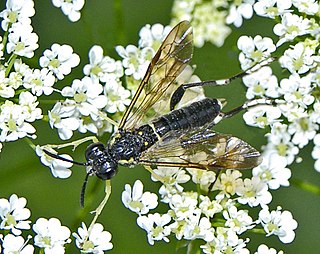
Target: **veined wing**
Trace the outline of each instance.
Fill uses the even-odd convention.
[[[229,169],[242,169],[253,168],[261,163],[260,153],[254,148],[242,140],[236,137],[230,135],[218,133],[210,130],[204,130],[206,131],[195,132],[191,134],[184,134],[177,138],[167,139],[156,143],[156,144],[142,154],[140,162],[147,165],[157,165],[179,167],[183,167],[196,168],[208,170]]]
[[[192,57],[193,51],[193,40],[192,29],[188,21],[183,21],[174,27],[163,42],[155,55],[149,65],[147,71],[134,96],[121,121],[119,127],[120,129],[131,130],[145,123],[157,115],[151,107],[159,100],[167,100],[168,106],[171,96],[163,96],[172,83],[174,82],[176,78],[183,70]]]

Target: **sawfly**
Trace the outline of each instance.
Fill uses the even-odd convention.
[[[188,21],[182,21],[172,29],[163,42],[150,63],[144,77],[124,114],[116,131],[110,138],[106,145],[102,143],[94,143],[88,146],[85,153],[86,163],[71,162],[86,166],[87,174],[82,193],[83,197],[88,176],[94,175],[103,180],[108,180],[115,176],[120,165],[132,167],[138,164],[148,166],[160,166],[186,168],[196,168],[202,170],[245,169],[255,167],[261,163],[261,155],[257,150],[244,141],[231,135],[216,132],[212,129],[218,122],[252,106],[267,103],[264,99],[252,100],[228,112],[221,112],[223,103],[220,99],[207,98],[194,102],[184,107],[174,109],[188,88],[193,87],[211,85],[225,85],[230,83],[233,79],[245,76],[246,72],[241,73],[229,79],[183,84],[169,94],[176,79],[189,63],[193,53],[193,38],[192,27]],[[154,110],[154,106],[160,101],[169,108],[167,114]],[[49,155],[59,159],[70,161],[57,155],[45,152]]]

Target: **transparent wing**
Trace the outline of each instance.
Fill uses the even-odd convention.
[[[197,168],[209,170],[222,169],[242,169],[253,168],[261,163],[260,153],[254,148],[247,143],[240,139],[229,135],[206,130],[206,131],[197,132],[190,134],[182,134],[178,139],[177,137],[170,139],[169,137],[156,143],[156,144],[143,153],[140,160],[142,164],[152,165],[156,164],[165,166]]]
[[[131,130],[147,122],[158,115],[152,107],[158,100],[164,101],[168,106],[171,95],[174,91],[171,91],[169,96],[165,93],[176,78],[183,70],[192,57],[193,49],[193,40],[192,29],[188,21],[182,21],[172,29],[149,64],[147,71],[133,98],[122,119],[119,128],[127,130]]]

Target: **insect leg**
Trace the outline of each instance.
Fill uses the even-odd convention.
[[[231,77],[226,79],[199,82],[184,84],[180,85],[172,95],[170,102],[170,110],[173,110],[178,103],[179,103],[183,96],[186,90],[187,89],[193,87],[201,86],[201,87],[210,85],[213,86],[224,86],[230,84],[233,80],[244,77],[245,76],[253,73],[260,69],[262,67],[269,64],[277,59],[278,58],[272,57],[269,58],[264,60],[254,65],[248,69]]]
[[[262,98],[260,99],[250,100],[246,102],[242,105],[236,108],[224,113],[220,113],[222,114],[222,119],[227,118],[229,118],[242,111],[242,110],[246,110],[252,107],[254,107],[260,105],[272,105],[274,104],[274,100],[266,98]]]
[[[144,168],[151,173],[151,174],[156,180],[162,182],[160,183],[165,184],[165,179],[159,175],[155,173],[151,167],[147,165],[144,165]]]
[[[90,212],[95,214],[93,220],[92,220],[88,229],[89,234],[88,235],[85,240],[86,241],[92,230],[98,218],[106,204],[111,194],[111,182],[110,180],[106,180],[105,183],[106,184],[105,189],[105,196],[104,198],[94,212]]]
[[[178,103],[179,103],[182,98],[184,94],[187,89],[193,87],[197,87],[202,86],[200,87],[209,86],[224,86],[230,84],[233,80],[244,77],[245,76],[249,74],[250,73],[244,72],[242,72],[238,74],[227,79],[215,80],[199,82],[184,84],[180,85],[175,91],[172,95],[170,102],[170,110],[173,110]]]
[[[246,110],[252,107],[254,107],[260,105],[272,105],[276,102],[274,100],[266,98],[261,98],[259,99],[249,100],[247,101],[242,105],[231,110],[227,112],[220,112],[218,116],[211,122],[210,122],[206,128],[206,129],[210,129],[222,120],[226,118],[229,118],[244,110]]]

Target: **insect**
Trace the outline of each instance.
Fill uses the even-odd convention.
[[[107,144],[95,143],[88,146],[85,153],[86,163],[76,163],[87,167],[87,175],[85,184],[89,175],[95,175],[99,178],[105,180],[110,179],[116,175],[119,165],[130,167],[140,164],[150,166],[168,166],[173,167],[196,168],[204,170],[239,169],[253,168],[261,163],[260,153],[254,148],[244,141],[231,135],[214,132],[211,128],[221,120],[232,116],[240,111],[264,102],[258,100],[250,101],[239,107],[228,112],[222,112],[222,102],[217,99],[211,98],[202,99],[182,108],[174,109],[181,99],[185,91],[190,87],[209,85],[224,85],[235,79],[248,74],[243,73],[226,80],[201,82],[181,85],[172,95],[166,96],[177,76],[181,73],[192,58],[193,50],[193,38],[192,29],[188,21],[182,21],[172,29],[149,64],[147,71],[130,104],[124,114],[116,132],[111,137]],[[162,115],[154,110],[153,106],[161,100],[165,105],[170,105],[169,113]],[[47,153],[52,156],[61,159],[64,159],[58,156]]]

